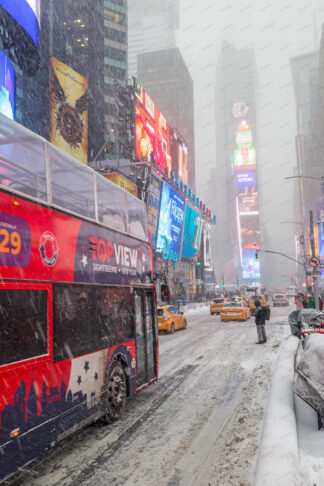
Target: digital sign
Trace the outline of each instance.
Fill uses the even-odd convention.
[[[188,183],[188,150],[187,146],[183,141],[179,135],[178,135],[176,130],[171,130],[171,170],[175,172],[176,176],[180,178],[186,186]]]
[[[243,248],[243,279],[256,279],[256,280],[260,279],[260,261],[255,259],[255,250],[244,250]]]
[[[246,193],[248,194],[239,194],[238,196],[238,200],[239,214],[242,215],[247,215],[258,214],[258,193],[250,193],[252,194]]]
[[[168,259],[177,262],[179,258],[181,249],[182,230],[184,221],[185,205],[185,200],[168,184],[164,181],[163,185],[159,219],[157,237],[157,241],[156,250],[162,253],[164,259]]]
[[[182,247],[182,251],[181,255],[185,258],[190,258],[194,257],[200,248],[202,229],[202,220],[198,213],[194,210],[188,205],[186,205],[185,216],[185,221],[183,235]]]
[[[255,174],[255,172],[251,171],[252,172],[247,172],[239,173],[236,175],[237,185],[238,188],[253,187],[256,185]]]
[[[148,227],[150,235],[153,248],[156,248],[157,228],[159,216],[160,204],[162,188],[162,183],[155,177],[152,174],[148,190],[147,215]]]
[[[16,119],[15,118],[15,73],[14,68],[12,64],[6,55],[0,49],[0,113],[5,115],[12,120]]]
[[[246,170],[247,166],[249,168],[256,168],[256,152],[254,147],[249,147],[245,146],[247,147],[242,147],[234,150],[234,170]]]
[[[73,157],[86,164],[88,161],[88,113],[87,90],[88,84],[87,79],[57,59],[53,57],[51,58],[50,81],[50,141],[55,145]]]
[[[137,83],[136,90],[135,113],[136,122],[135,123],[135,133],[136,155],[137,160],[154,163],[163,171],[167,166],[171,171],[170,138],[170,128],[161,112],[160,112],[144,89]]]
[[[25,31],[31,38],[38,47],[38,42],[39,30],[38,21],[36,16],[37,10],[36,0],[0,0],[0,4],[10,15]]]

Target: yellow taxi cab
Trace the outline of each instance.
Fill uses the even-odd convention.
[[[235,300],[237,301],[225,303],[221,312],[221,321],[230,320],[238,320],[245,321],[251,317],[251,312],[249,307],[245,301],[239,301]]]
[[[249,297],[248,304],[251,311],[252,316],[253,315],[255,308],[256,310],[255,301],[258,300],[261,304],[261,306],[267,306],[267,302],[264,296],[265,295],[259,294],[258,295],[254,295]]]
[[[170,305],[165,305],[167,306],[162,306],[158,308],[158,331],[165,331],[172,334],[175,330],[182,329],[187,329],[187,321],[185,316],[183,312],[179,311],[177,307]]]
[[[219,297],[213,299],[210,305],[210,314],[212,315],[216,314],[220,314],[223,307],[227,299]]]

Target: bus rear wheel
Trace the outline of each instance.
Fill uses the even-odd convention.
[[[107,385],[106,412],[106,416],[108,420],[117,420],[121,415],[126,403],[127,397],[127,380],[125,370],[123,366],[120,362],[116,360],[111,366],[109,373]]]

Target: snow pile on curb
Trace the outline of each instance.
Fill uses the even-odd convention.
[[[191,316],[196,315],[209,313],[210,311],[210,306],[205,304],[198,304],[194,307],[184,311],[186,315],[190,315]]]
[[[300,485],[298,444],[296,420],[294,404],[293,386],[294,376],[294,357],[299,341],[295,336],[289,336],[285,342],[281,347],[276,365],[273,374],[270,393],[265,414],[263,431],[257,464],[254,482],[254,486],[295,486]]]

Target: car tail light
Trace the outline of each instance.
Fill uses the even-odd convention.
[[[168,319],[168,315],[165,313],[163,313],[163,317],[165,321],[166,320]]]

